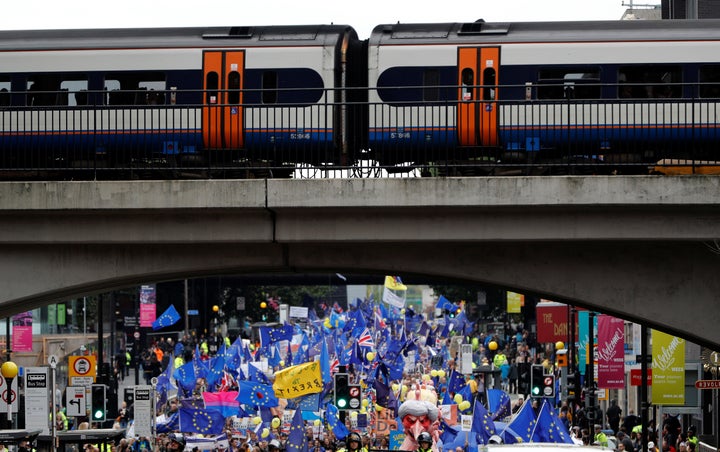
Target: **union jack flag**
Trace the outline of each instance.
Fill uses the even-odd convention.
[[[223,392],[230,391],[237,388],[237,384],[234,377],[225,370],[223,376],[220,381],[218,392]]]
[[[337,372],[338,370],[339,365],[339,361],[336,357],[330,364],[330,370],[331,374]]]
[[[368,328],[365,328],[358,338],[358,345],[362,347],[375,347],[375,343],[371,334]]]

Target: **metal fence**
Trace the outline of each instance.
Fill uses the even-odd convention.
[[[720,106],[719,100],[668,98],[599,100],[559,99],[516,101],[490,100],[454,101],[333,102],[337,93],[327,91],[315,104],[156,104],[110,105],[102,100],[93,105],[0,106],[0,179],[207,178],[236,177],[390,177],[588,174],[699,174],[719,172]],[[107,99],[99,94],[93,99]]]

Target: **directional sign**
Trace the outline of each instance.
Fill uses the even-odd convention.
[[[77,386],[68,386],[66,389],[66,401],[67,399],[66,414],[69,416],[87,416],[86,395],[86,388]]]
[[[720,380],[697,380],[695,383],[695,388],[700,389],[719,389],[720,387]]]

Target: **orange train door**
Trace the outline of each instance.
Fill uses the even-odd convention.
[[[498,91],[497,86],[500,51],[500,47],[458,48],[458,77],[459,93],[457,123],[458,138],[460,146],[494,146],[498,145],[497,126],[497,105]]]
[[[211,149],[236,149],[244,146],[243,115],[242,103],[243,99],[242,89],[244,81],[244,58],[245,54],[244,50],[230,51],[204,51],[203,56],[203,104],[202,127],[204,147]]]

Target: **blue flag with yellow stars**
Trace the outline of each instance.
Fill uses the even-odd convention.
[[[191,394],[195,387],[196,383],[196,375],[193,363],[189,362],[178,368],[173,372],[173,378],[175,378],[178,387],[182,390],[184,394]]]
[[[239,393],[237,398],[238,402],[251,406],[266,407],[274,407],[278,406],[279,402],[271,386],[252,381],[238,381],[238,389]]]
[[[347,428],[344,423],[340,422],[338,415],[338,409],[332,403],[328,403],[326,407],[326,421],[330,427],[334,434],[337,439],[341,440],[345,439],[349,432]]]
[[[209,409],[199,409],[179,407],[180,423],[180,431],[187,433],[195,433],[217,435],[222,433],[225,423],[225,418],[220,411]]]
[[[511,400],[509,395],[505,391],[498,389],[487,389],[488,409],[492,414],[492,420],[501,420],[507,417],[511,416]]]
[[[515,414],[508,426],[511,429],[516,432],[516,433],[523,442],[528,442],[531,440],[536,421],[536,417],[532,405],[531,399],[528,398],[524,403],[520,410]]]
[[[287,438],[286,447],[286,452],[307,452],[308,449],[307,444],[307,438],[305,434],[304,422],[301,409],[296,409],[291,423],[290,424],[290,431]]]
[[[477,434],[477,444],[488,444],[491,436],[496,434],[494,424],[492,418],[487,410],[482,403],[480,403],[477,398],[474,405],[473,416],[471,431]]]
[[[551,404],[544,400],[539,414],[537,418],[537,428],[535,428],[532,439],[535,442],[560,443],[572,444],[573,442],[565,427],[559,419],[554,409]]]
[[[181,319],[180,315],[173,304],[168,309],[155,320],[152,324],[152,329],[155,330],[170,326],[176,323]]]

